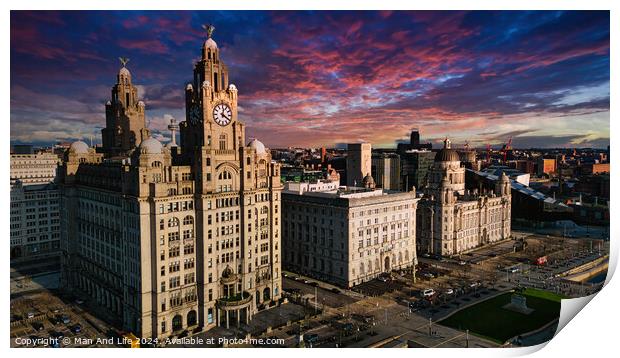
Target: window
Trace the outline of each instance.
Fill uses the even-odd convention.
[[[225,134],[221,134],[219,138],[219,149],[221,150],[225,150],[227,149],[226,140],[226,136]]]

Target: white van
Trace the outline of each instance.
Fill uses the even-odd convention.
[[[433,297],[431,296],[435,295],[435,291],[432,289],[425,289],[422,293],[423,297]]]

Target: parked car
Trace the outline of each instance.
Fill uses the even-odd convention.
[[[75,303],[79,305],[83,304],[85,302],[81,299],[76,299]]]
[[[449,288],[444,291],[444,292],[446,295],[450,295],[454,294],[454,290],[451,288]]]
[[[374,320],[374,316],[370,315],[352,314],[352,318],[365,323],[370,323]]]
[[[319,337],[318,334],[312,333],[308,334],[305,334],[303,338],[304,342],[309,344],[317,342]]]
[[[431,296],[435,295],[435,291],[432,289],[425,289],[422,293],[423,297],[433,297]]]
[[[462,260],[457,263],[462,266],[467,265],[467,262]]]
[[[309,283],[311,286],[318,287],[319,285],[319,283],[314,281]]]
[[[70,317],[65,315],[64,314],[61,318],[61,322],[65,324],[69,324],[71,321]]]
[[[42,331],[44,329],[44,325],[42,323],[38,322],[34,322],[33,321],[32,326],[35,330],[36,331]]]
[[[482,285],[481,284],[480,282],[474,282],[470,284],[469,287],[472,288],[476,288]]]
[[[81,326],[78,324],[75,325],[71,327],[71,331],[75,334],[81,333]]]
[[[342,292],[337,288],[335,287],[330,290],[330,291],[336,294],[340,294]]]
[[[34,313],[35,312],[27,312],[27,315],[26,315],[28,319],[33,318],[35,316]]]
[[[386,282],[387,282],[391,279],[387,276],[380,276],[377,278],[379,281]]]

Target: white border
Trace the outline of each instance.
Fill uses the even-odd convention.
[[[497,0],[438,0],[417,2],[388,0],[376,1],[361,0],[356,2],[331,0],[269,1],[227,0],[222,2],[189,0],[178,2],[157,3],[145,0],[69,1],[45,1],[23,0],[14,3],[3,2],[4,11],[0,15],[4,26],[3,47],[8,54],[10,46],[10,10],[45,9],[82,9],[86,10],[113,9],[209,10],[224,9],[229,10],[252,9],[275,10],[289,9],[293,10],[310,9],[363,9],[376,10],[380,9],[451,10],[611,10],[610,24],[617,24],[611,27],[611,60],[617,70],[618,48],[617,32],[620,21],[618,1],[590,0],[523,0],[519,1]],[[615,349],[617,324],[615,318],[620,300],[620,285],[618,279],[608,282],[615,269],[618,255],[617,226],[612,220],[610,231],[612,238],[610,268],[607,284],[602,293],[592,299],[592,303],[579,314],[541,350],[533,355],[572,356],[589,357],[599,355],[606,356]],[[441,357],[461,356],[466,357],[480,357],[511,356],[527,354],[542,348],[538,346],[525,349],[460,349],[390,350],[390,355],[429,355]],[[3,230],[7,243],[9,234],[9,137],[3,144],[5,154],[0,157],[3,167],[2,175],[4,204],[0,210]],[[43,353],[50,356],[83,355],[105,356],[111,353],[106,349],[92,349],[87,352],[75,349],[36,351],[28,349],[15,349],[4,353],[18,356]],[[1,92],[6,103],[5,112],[8,116],[0,122],[0,129],[5,137],[10,135],[10,81],[10,62],[8,56],[2,56],[5,82]],[[293,352],[283,349],[257,350],[229,349],[225,351],[186,351],[181,354],[225,354],[232,357],[250,355],[263,355],[290,356]],[[339,351],[325,349],[318,351],[307,349],[295,351],[294,355],[337,354],[376,355],[372,350],[364,349]],[[5,350],[8,350],[9,294],[7,289],[2,318]],[[1,274],[7,284],[9,273],[9,249],[1,250],[6,265]],[[140,355],[170,355],[167,350],[133,350],[132,353]],[[611,93],[618,93],[618,71],[611,71]],[[611,201],[615,203],[619,193],[615,187],[617,175],[612,174]],[[620,153],[612,135],[611,140],[612,158],[617,158]],[[618,103],[611,100],[611,113],[617,113]],[[611,121],[611,133],[619,125]],[[582,303],[589,299],[581,299]],[[131,352],[124,349],[123,353]]]

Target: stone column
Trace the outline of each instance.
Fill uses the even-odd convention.
[[[228,310],[224,311],[226,312],[226,327],[228,330],[229,326],[229,312]]]
[[[236,311],[236,315],[237,327],[239,327],[240,321],[240,311],[238,308]]]

